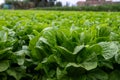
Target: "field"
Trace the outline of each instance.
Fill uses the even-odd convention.
[[[58,11],[31,11],[18,10],[18,11],[1,10],[0,13],[0,80],[119,80],[120,78],[120,12],[78,12],[66,11],[62,12]]]

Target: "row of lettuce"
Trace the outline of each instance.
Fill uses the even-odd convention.
[[[49,10],[62,11],[112,11],[116,12],[120,11],[120,3],[116,4],[107,4],[96,6],[75,6],[67,7],[69,6],[59,7],[42,7],[44,8],[40,7],[35,8],[35,10]]]
[[[79,12],[59,12],[39,11],[1,11],[0,16],[0,79],[3,80],[119,80],[120,78],[120,32],[120,16],[119,18],[120,13],[109,13],[101,12],[97,13],[93,12]]]

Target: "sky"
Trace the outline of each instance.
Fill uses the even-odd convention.
[[[79,1],[86,1],[84,0],[58,0],[56,1],[61,1],[63,5],[67,5],[66,4],[67,1],[70,5],[74,5]]]
[[[4,0],[0,0],[0,4],[4,3]]]
[[[67,1],[70,5],[75,5],[77,1],[86,1],[84,0],[58,0],[56,1],[61,1],[63,5],[65,5]],[[0,0],[0,4],[5,2],[4,1],[4,0]],[[112,0],[115,1],[120,1],[120,0]]]

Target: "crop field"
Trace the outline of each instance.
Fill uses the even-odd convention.
[[[120,80],[120,12],[82,12],[62,11],[64,12],[56,11],[47,11],[17,10],[19,11],[0,10],[0,80]]]

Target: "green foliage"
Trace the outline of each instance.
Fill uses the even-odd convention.
[[[58,1],[57,3],[56,1],[56,6],[58,7],[62,7],[62,2]]]
[[[59,7],[60,3],[58,4],[57,2],[56,6],[52,7],[47,7],[43,8],[39,7],[34,9],[41,10],[49,10],[62,11],[120,11],[120,3],[116,4],[108,4],[97,6],[66,6],[60,7],[60,5]]]
[[[0,16],[0,80],[119,80],[120,78],[120,68],[119,70],[120,64],[120,28],[119,30],[120,23],[119,12],[114,13],[114,12],[107,13],[105,12],[88,12],[80,12],[58,12],[50,11],[52,12],[46,11],[1,11]]]

